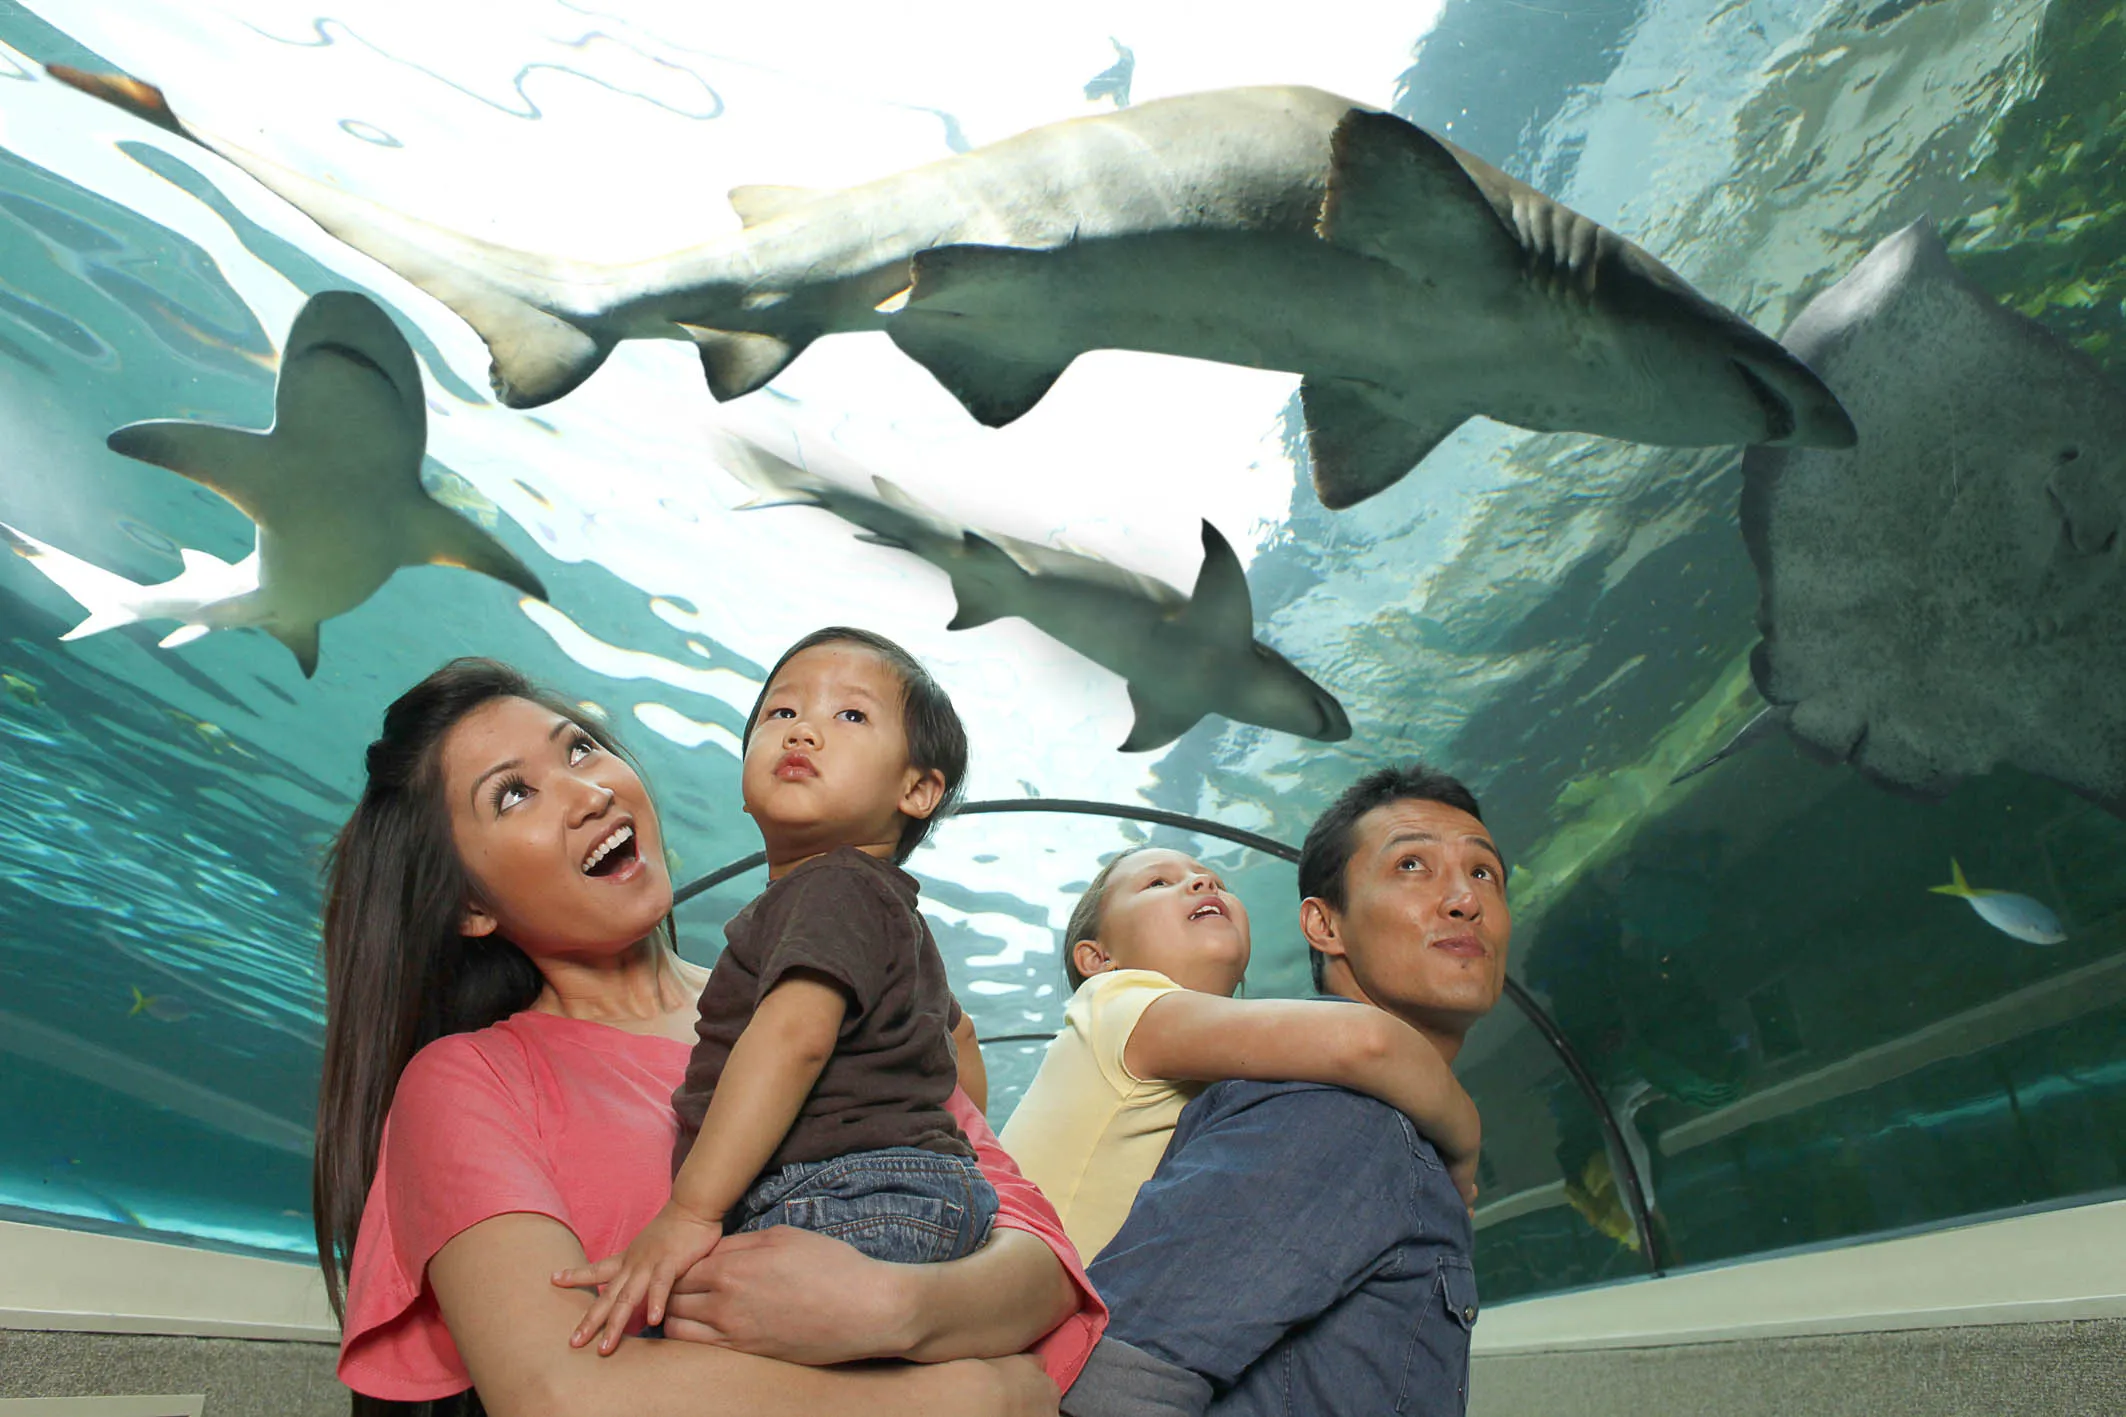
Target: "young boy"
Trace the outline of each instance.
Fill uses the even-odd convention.
[[[562,1278],[606,1287],[571,1338],[578,1347],[604,1326],[601,1352],[613,1352],[637,1304],[647,1299],[647,1322],[660,1323],[672,1283],[731,1233],[787,1224],[836,1236],[876,1259],[925,1263],[964,1257],[986,1242],[998,1201],[945,1104],[960,1079],[954,1034],[964,1026],[936,944],[917,906],[918,883],[899,867],[961,785],[967,754],[964,730],[946,694],[904,650],[870,633],[837,627],[807,635],[775,665],[746,725],[742,769],[744,806],[762,832],[771,884],[726,925],[727,944],[701,997],[698,1041],[674,1104],[680,1123],[671,1200],[621,1255]],[[964,1029],[971,1082],[979,1079],[979,1055]]]
[[[1472,1201],[1480,1125],[1475,1106],[1435,1047],[1418,1031],[1383,1011],[1343,1001],[1234,1000],[1251,952],[1245,908],[1207,868],[1179,851],[1142,847],[1109,861],[1078,901],[1066,930],[1066,972],[1075,991],[1066,1008],[1065,1023],[999,1140],[1058,1210],[1073,1245],[1090,1262],[1118,1232],[1140,1187],[1157,1169],[1184,1105],[1207,1083],[1227,1078],[1328,1083],[1369,1094],[1404,1112],[1441,1153],[1465,1198]]]

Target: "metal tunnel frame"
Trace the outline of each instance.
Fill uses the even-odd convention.
[[[1621,1196],[1630,1212],[1650,1274],[1660,1276],[1667,1268],[1646,1204],[1646,1191],[1617,1119],[1592,1076],[1556,1023],[1522,986],[1509,977],[1504,980],[1503,994],[1523,1015],[1558,1058],[1592,1109],[1601,1125]],[[1167,826],[1235,843],[1294,864],[1299,860],[1299,850],[1273,838],[1198,817],[1124,803],[1058,798],[1013,798],[962,803],[951,815],[960,816],[1005,813],[1047,813],[1109,817]],[[756,852],[733,861],[674,890],[674,909],[716,886],[766,864],[766,852]],[[1006,1034],[978,1040],[983,1043],[1044,1041],[1052,1034]]]

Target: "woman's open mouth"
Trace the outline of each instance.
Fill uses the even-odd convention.
[[[585,857],[581,869],[585,875],[600,879],[615,880],[632,878],[641,864],[636,833],[632,824],[622,824],[600,841]]]

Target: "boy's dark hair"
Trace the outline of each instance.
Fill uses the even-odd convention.
[[[1152,847],[1145,845],[1127,847],[1104,863],[1074,906],[1066,925],[1062,947],[1066,976],[1073,994],[1088,978],[1077,969],[1074,957],[1074,946],[1080,940],[1098,940],[1106,895],[1112,876],[1122,862]]]
[[[1475,795],[1455,777],[1418,761],[1400,766],[1380,769],[1359,778],[1322,813],[1306,835],[1298,864],[1298,887],[1300,899],[1319,898],[1341,912],[1347,904],[1345,873],[1355,847],[1354,832],[1358,819],[1379,806],[1403,800],[1432,801],[1464,812],[1481,822],[1481,812]],[[1309,964],[1315,990],[1324,989],[1326,956],[1309,946]]]
[[[832,643],[852,644],[876,654],[895,672],[902,686],[903,726],[911,765],[920,771],[938,770],[944,778],[945,792],[929,818],[905,817],[894,855],[896,864],[904,862],[927,837],[934,824],[958,806],[968,763],[968,745],[964,726],[950,699],[920,662],[897,644],[873,632],[845,626],[831,626],[810,633],[788,648],[770,670],[746,720],[742,737],[742,751],[748,746],[769,688],[792,658],[809,649]]]

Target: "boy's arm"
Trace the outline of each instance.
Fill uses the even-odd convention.
[[[779,1147],[834,1050],[848,1002],[840,986],[809,970],[790,970],[761,999],[727,1059],[699,1133],[673,1184],[672,1197],[621,1255],[553,1275],[553,1283],[566,1287],[603,1286],[570,1339],[579,1347],[600,1333],[599,1352],[609,1354],[617,1349],[638,1306],[645,1305],[648,1323],[662,1323],[672,1284],[693,1265],[712,1253],[722,1238],[725,1219]]]
[[[835,1049],[848,1000],[840,986],[811,971],[792,970],[759,1003],[726,1062],[696,1140],[673,1182],[672,1200],[700,1217],[720,1221],[737,1204],[780,1146]]]
[[[1123,1050],[1123,1063],[1136,1078],[1182,1081],[1252,1080],[1312,1082],[1340,1086],[1370,1095],[1406,1113],[1456,1170],[1469,1172],[1482,1135],[1476,1107],[1435,1047],[1421,1032],[1382,1010],[1364,1004],[1285,1000],[1237,1000],[1185,989],[1173,989],[1146,1006]]]
[[[986,1068],[972,1020],[962,1008],[959,1020],[952,1032],[956,1053],[959,1085],[972,1101],[977,1111],[986,1112],[988,1090]]]

